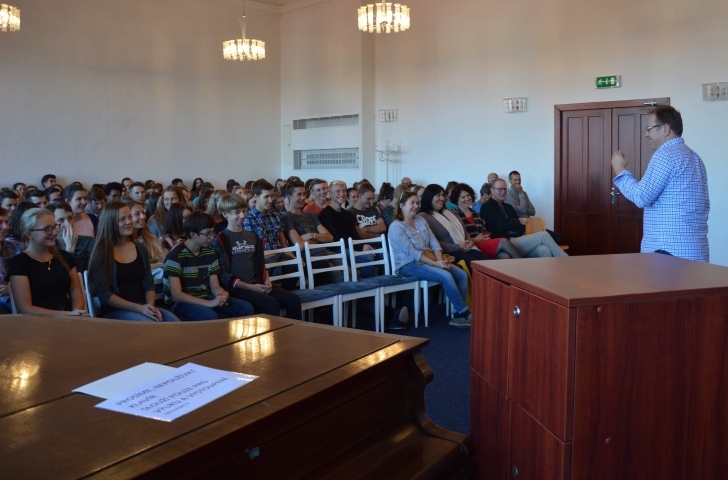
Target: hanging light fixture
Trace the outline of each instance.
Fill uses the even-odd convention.
[[[258,40],[246,38],[246,18],[243,5],[243,14],[239,20],[242,32],[242,39],[232,40],[223,42],[223,55],[226,60],[235,60],[239,61],[250,60],[259,60],[265,58],[265,42]]]
[[[358,17],[359,29],[364,32],[388,33],[404,31],[410,28],[410,9],[406,5],[402,5],[398,3],[386,3],[382,0],[380,4],[369,4],[359,7],[358,12]]]
[[[20,10],[16,7],[5,4],[0,4],[0,31],[6,32],[8,31],[13,32],[19,30],[20,26]]]

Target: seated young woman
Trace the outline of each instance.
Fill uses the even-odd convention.
[[[125,201],[131,210],[133,223],[133,240],[143,245],[149,253],[151,263],[162,263],[166,254],[162,247],[160,240],[151,233],[147,227],[145,210],[141,203],[130,199]]]
[[[218,204],[221,198],[229,193],[225,190],[214,190],[210,196],[206,209],[206,213],[214,218],[215,224],[214,230],[216,234],[224,230],[227,226],[227,220],[220,212],[218,208]]]
[[[73,212],[74,226],[76,234],[94,237],[95,231],[93,222],[85,210],[88,204],[88,194],[85,188],[78,183],[72,183],[65,188],[63,192],[63,198],[71,207]]]
[[[190,196],[193,201],[197,196],[198,196],[200,187],[201,187],[204,182],[201,178],[197,177],[199,178],[195,178],[192,184],[192,187],[190,191]]]
[[[165,254],[177,245],[184,242],[186,239],[184,233],[184,219],[188,217],[193,211],[192,207],[182,203],[173,203],[168,209],[165,219],[164,230],[166,233],[159,239]]]
[[[250,303],[258,313],[280,316],[281,308],[285,308],[287,317],[298,320],[302,318],[301,303],[299,296],[277,286],[272,285],[265,268],[264,249],[262,241],[254,232],[242,229],[248,209],[247,202],[240,196],[228,193],[219,200],[218,209],[227,221],[226,229],[216,234],[210,245],[217,255],[220,266],[220,283],[229,291],[232,296]]]
[[[420,280],[436,281],[442,285],[446,294],[452,303],[457,317],[450,320],[450,325],[457,328],[470,328],[471,322],[471,314],[465,302],[468,290],[468,275],[464,270],[443,260],[442,249],[423,218],[417,216],[419,209],[417,194],[413,192],[403,192],[395,205],[394,216],[395,220],[390,227],[389,236],[395,267],[395,274],[416,278]],[[428,254],[434,256],[433,260]]]
[[[45,209],[33,208],[23,214],[20,221],[20,235],[27,245],[25,251],[10,260],[8,275],[17,311],[22,314],[49,315],[86,316],[84,296],[73,256],[66,252],[55,248],[55,244],[58,231],[53,213]]]
[[[100,316],[111,319],[139,321],[179,321],[175,315],[155,306],[156,294],[153,277],[151,273],[149,252],[142,244],[133,241],[134,224],[131,209],[123,202],[115,201],[107,204],[101,214],[98,233],[89,264],[89,289],[94,297],[98,298],[101,305]]]
[[[473,190],[468,184],[460,183],[453,186],[450,196],[450,201],[458,207],[454,211],[458,216],[463,225],[476,247],[491,258],[505,259],[512,258],[524,258],[519,251],[508,239],[502,238],[491,239],[490,233],[486,228],[486,224],[483,218],[474,210],[471,207],[475,195]]]
[[[464,260],[468,268],[472,273],[471,262],[475,260],[487,260],[491,258],[476,247],[470,236],[465,230],[458,216],[445,207],[445,191],[440,185],[430,184],[425,189],[420,202],[420,212],[418,216],[424,219],[445,253],[452,255],[457,261]]]
[[[16,205],[13,214],[10,219],[6,243],[13,244],[18,251],[23,251],[27,246],[20,233],[21,219],[23,214],[29,210],[34,208],[38,208],[36,205],[28,201],[23,201]]]
[[[84,272],[87,268],[88,264],[94,245],[94,238],[83,235],[79,235],[75,232],[72,208],[66,202],[52,202],[47,209],[53,213],[58,231],[56,240],[56,244],[58,248],[71,254],[74,258],[78,272]]]
[[[165,190],[161,198],[157,204],[156,210],[148,222],[148,227],[151,232],[160,239],[166,232],[164,230],[166,216],[167,212],[171,205],[182,201],[184,195],[180,188],[171,184]]]
[[[393,201],[395,188],[390,183],[384,182],[380,188],[378,196],[378,202],[376,206],[379,210],[384,220],[387,227],[389,227],[393,221],[392,217],[394,209]]]

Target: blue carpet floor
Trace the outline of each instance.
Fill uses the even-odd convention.
[[[425,396],[427,412],[433,421],[444,428],[469,435],[470,392],[470,367],[469,363],[470,347],[470,330],[461,330],[449,326],[444,305],[430,304],[429,326],[425,329],[421,311],[419,327],[415,329],[413,318],[409,322],[410,328],[406,330],[386,332],[429,339],[430,343],[422,351],[434,373],[433,381],[426,387]],[[374,319],[361,307],[358,311],[357,329],[374,331]]]

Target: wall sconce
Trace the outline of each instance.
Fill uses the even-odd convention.
[[[379,118],[380,122],[396,122],[398,119],[398,110],[394,109],[390,109],[386,110],[379,110]]]
[[[0,31],[7,32],[12,32],[20,30],[20,10],[16,7],[5,4],[0,4]]]
[[[503,99],[504,112],[507,113],[527,112],[527,98],[519,97],[517,98],[509,98]]]

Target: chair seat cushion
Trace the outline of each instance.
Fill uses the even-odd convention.
[[[361,279],[360,282],[365,283],[369,283],[377,285],[379,287],[385,287],[397,285],[401,285],[410,283],[414,283],[418,282],[418,279],[412,277],[408,277],[388,275],[379,276]]]
[[[335,294],[339,294],[343,295],[377,289],[379,285],[365,282],[337,282],[318,287],[316,288],[335,292]]]
[[[330,290],[323,290],[318,288],[316,289],[306,289],[294,290],[289,292],[298,295],[302,303],[312,302],[328,298],[337,296],[338,292]]]

